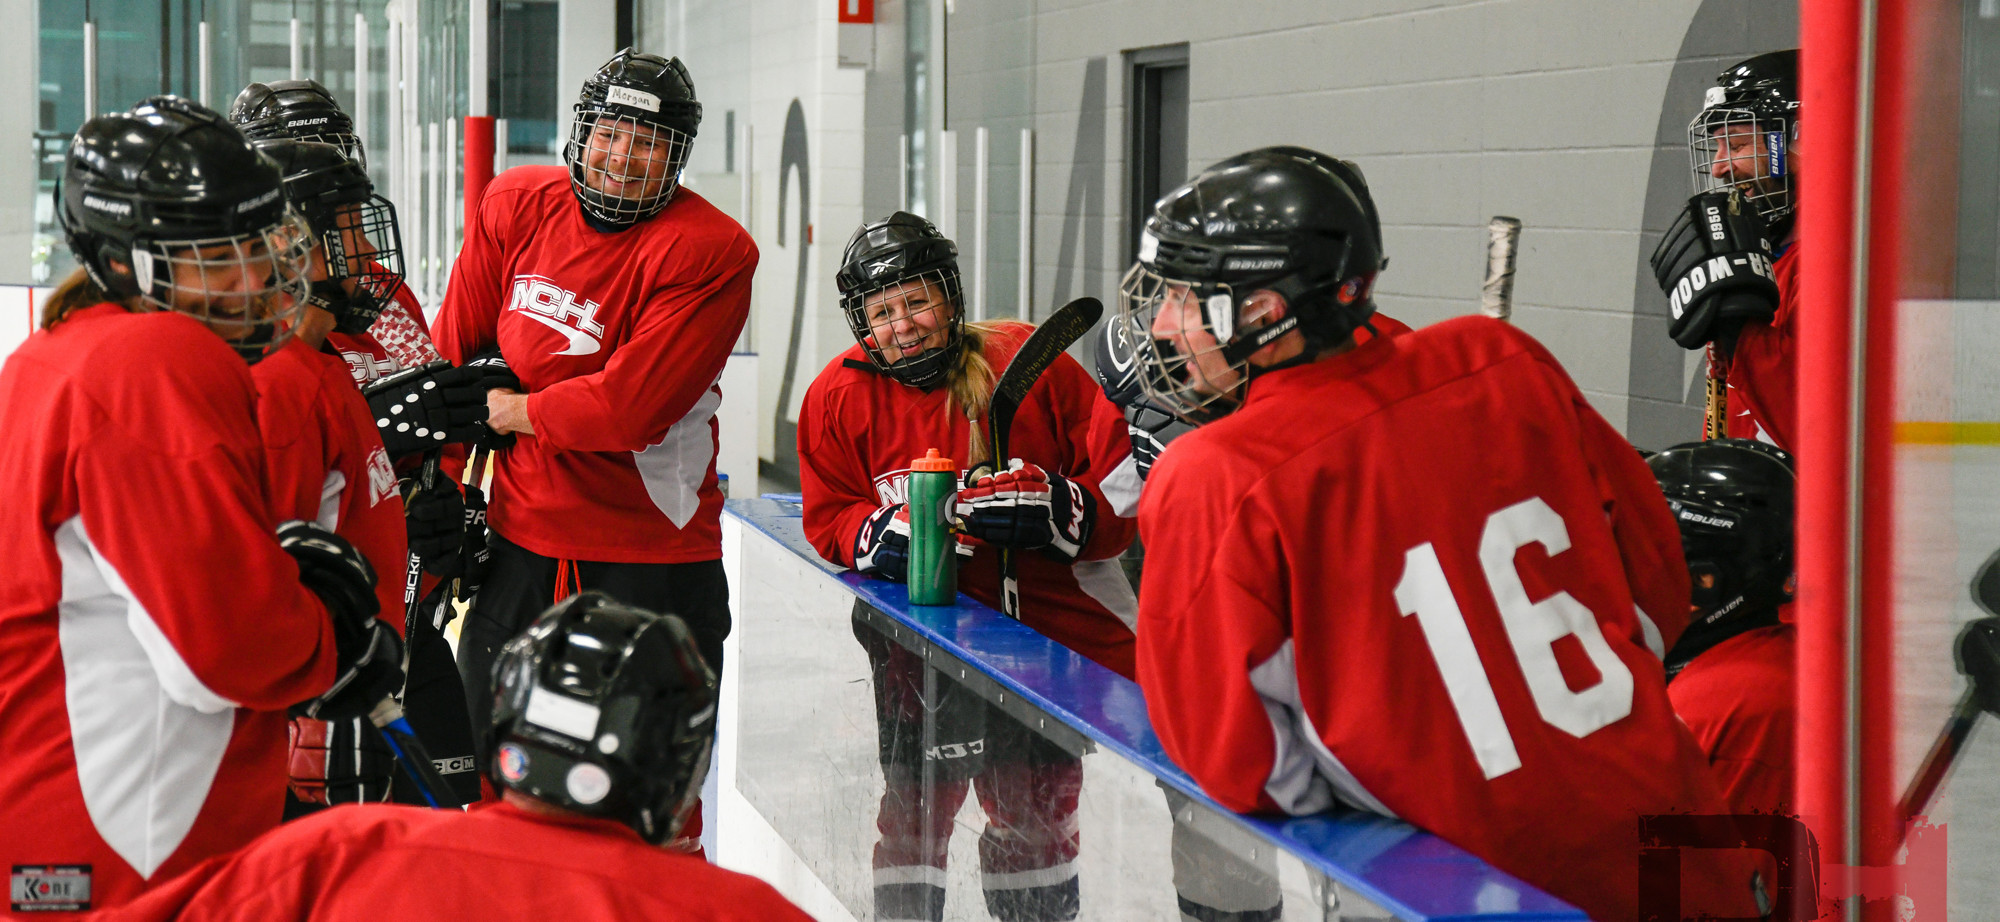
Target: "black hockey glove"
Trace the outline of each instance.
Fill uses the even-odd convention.
[[[281,524],[276,532],[279,544],[300,566],[300,581],[320,598],[331,617],[339,667],[333,686],[316,698],[292,706],[293,715],[333,720],[363,717],[385,696],[394,694],[403,684],[401,643],[394,630],[376,617],[380,607],[374,592],[376,575],[364,556],[344,539],[311,522],[296,520]]]
[[[1140,400],[1125,408],[1134,461],[1142,481],[1149,476],[1150,470],[1168,443],[1195,428],[1173,415]]]
[[[501,352],[495,349],[469,359],[463,367],[477,372],[481,375],[478,385],[480,389],[482,403],[486,398],[486,392],[496,389],[503,389],[518,392],[524,392],[523,384],[511,370]],[[490,450],[498,450],[510,447],[516,442],[515,433],[494,433],[483,419],[477,425],[480,434],[475,441],[479,447]]]
[[[907,504],[899,503],[879,508],[864,521],[857,535],[854,551],[855,569],[859,572],[898,582],[906,582],[910,544],[910,525]]]
[[[1102,334],[1097,339],[1095,358],[1095,372],[1108,400],[1122,409],[1145,397],[1133,341],[1127,332],[1128,326],[1119,315],[1113,314],[1102,324]]]
[[[1094,495],[1077,483],[1016,458],[1010,460],[1005,471],[966,483],[957,496],[956,512],[966,533],[986,543],[1018,549],[1043,549],[1060,561],[1073,563],[1087,543],[1094,526],[1096,507]]]
[[[1727,338],[1746,321],[1769,321],[1775,314],[1780,300],[1772,263],[1773,249],[1766,226],[1755,209],[1745,206],[1734,189],[1694,195],[1674,222],[1650,259],[1657,282],[1668,297],[1672,316],[1669,333],[1682,348],[1698,349],[1720,338]]]
[[[1977,701],[1983,710],[2000,716],[2000,617],[1985,617],[1967,623],[1957,638],[1955,654],[1957,669],[1968,678]]]
[[[453,368],[448,361],[438,360],[382,378],[363,389],[385,447],[393,460],[450,443],[470,442],[487,432],[483,424],[487,417],[486,390],[479,386],[485,373],[471,368]]]
[[[290,747],[288,753],[288,782],[293,798],[305,803],[326,804],[380,802],[389,796],[397,768],[393,754],[374,727],[352,720],[330,722],[297,716],[290,721]]]
[[[426,490],[415,477],[402,482],[402,495],[405,508],[409,550],[420,558],[426,571],[449,579],[460,567],[466,509],[457,485],[447,478],[439,477]]]

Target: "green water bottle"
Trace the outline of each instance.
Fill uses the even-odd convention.
[[[911,461],[908,485],[908,510],[910,519],[911,541],[907,579],[908,597],[912,604],[949,606],[956,602],[956,540],[952,531],[957,482],[957,467],[953,459],[942,457],[934,447],[924,457]]]

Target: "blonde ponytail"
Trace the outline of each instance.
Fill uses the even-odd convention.
[[[984,354],[985,339],[1002,328],[996,321],[968,322],[960,333],[962,346],[957,366],[948,376],[948,397],[946,413],[964,416],[970,433],[966,465],[968,469],[987,457],[990,451],[980,420],[987,412],[998,375]],[[1004,465],[1007,459],[991,459],[996,466]],[[953,421],[947,416],[947,427]]]

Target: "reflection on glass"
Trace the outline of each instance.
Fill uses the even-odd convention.
[[[981,885],[989,915],[1008,922],[1049,922],[1076,918],[1079,898],[1076,867],[1079,838],[1075,815],[1082,776],[1081,759],[1024,726],[869,625],[866,606],[859,602],[853,620],[855,637],[867,652],[875,698],[879,757],[885,784],[875,823],[882,836],[872,852],[876,919],[943,920],[946,901],[946,872],[951,831],[970,787],[987,817],[978,845]]]
[[[826,889],[858,919],[953,920],[1194,919],[1242,922],[1388,919],[1388,915],[1223,814],[1163,785],[1152,772],[1112,751],[1096,748],[1069,725],[1028,705],[983,673],[931,645],[906,624],[857,600],[851,588],[789,549],[759,537],[746,540],[738,607],[740,702],[736,786]],[[1385,852],[1408,847],[1409,827],[1385,821],[1384,835],[1367,841]],[[965,630],[979,629],[981,615],[964,615]],[[1032,671],[1036,664],[1012,661],[1007,667]]]

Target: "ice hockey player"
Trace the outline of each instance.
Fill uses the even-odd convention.
[[[586,593],[552,608],[505,648],[498,662],[499,703],[486,737],[492,781],[504,798],[463,812],[398,805],[343,806],[288,824],[232,855],[209,862],[105,920],[258,920],[262,922],[379,922],[384,919],[570,920],[574,922],[633,919],[696,922],[806,922],[810,918],[760,880],[717,868],[672,846],[696,803],[709,762],[716,712],[715,680],[681,619],[623,606],[598,593]]]
[[[1126,462],[1105,479],[1105,493],[1121,516],[1135,515],[1141,485],[1161,451],[1174,439],[1191,427],[1172,413],[1147,401],[1139,377],[1139,365],[1133,361],[1136,337],[1146,334],[1131,332],[1116,314],[1103,323],[1095,357],[1095,371],[1109,401],[1123,410],[1131,427],[1132,453]],[[1301,147],[1282,146],[1262,149],[1258,155],[1291,156],[1325,168],[1343,178],[1361,202],[1373,232],[1379,240],[1379,216],[1359,165]],[[1375,335],[1394,336],[1411,329],[1408,325],[1378,311],[1353,332],[1358,345]],[[1216,170],[1230,165],[1230,159],[1209,167]]]
[[[1674,522],[1641,458],[1593,409],[1549,352],[1523,332],[1479,316],[1356,344],[1352,332],[1368,318],[1383,251],[1358,197],[1339,175],[1293,156],[1252,154],[1199,175],[1158,202],[1121,291],[1126,321],[1153,334],[1138,343],[1147,396],[1200,427],[1179,438],[1154,468],[1139,510],[1148,559],[1140,594],[1139,680],[1164,749],[1224,806],[1243,811],[1318,812],[1341,804],[1410,821],[1604,920],[1637,919],[1639,815],[1724,812],[1720,792],[1667,700],[1660,657],[1686,626],[1688,595]],[[1750,878],[1698,854],[1683,865],[1683,879],[1703,911],[1752,916]]]
[[[758,250],[744,228],[678,182],[700,121],[701,107],[682,63],[627,49],[614,56],[582,86],[563,166],[511,168],[489,186],[460,253],[435,332],[444,356],[457,363],[495,348],[526,389],[489,391],[490,426],[519,440],[497,453],[490,512],[491,570],[460,634],[459,663],[477,727],[483,723],[493,656],[554,598],[596,588],[626,603],[674,613],[687,620],[707,660],[720,671],[729,615],[719,527],[723,498],[715,473],[720,374],[746,322]]]
[[[1797,205],[1800,102],[1797,49],[1754,56],[1723,72],[1705,94],[1704,104],[1687,129],[1696,193],[1653,254],[1652,266],[1673,311],[1669,332],[1684,349],[1706,348],[1726,384],[1727,435],[1792,448],[1796,432],[1796,332],[1792,324],[1798,301]]]
[[[385,290],[400,284],[400,277],[374,278],[381,264],[371,259],[375,242],[360,229],[375,199],[367,175],[338,148],[324,143],[269,140],[254,145],[280,166],[288,199],[306,222],[312,245],[307,279],[312,289],[297,336],[253,367],[271,496],[281,517],[313,520],[348,539],[386,579],[378,579],[377,594],[382,619],[400,632],[405,626],[403,571],[410,546],[396,472],[379,436],[375,418],[341,357],[322,348],[326,330],[348,321],[355,302],[370,300],[369,289]],[[385,799],[398,777],[393,755],[372,726],[359,719],[331,722],[300,716],[291,727],[289,816],[323,804]],[[448,645],[425,623],[417,638],[409,638],[412,675],[431,674],[444,680],[445,701],[432,689],[403,698],[407,716],[434,756],[461,770],[443,776],[458,783],[458,803],[478,799],[477,776],[471,770],[474,745]],[[450,505],[450,529],[443,533],[455,554],[462,529],[462,506]],[[444,492],[417,493],[423,503],[459,498],[447,481]]]
[[[987,458],[984,415],[997,377],[1033,330],[1018,321],[970,322],[964,313],[956,245],[920,216],[899,212],[856,229],[846,246],[836,281],[855,345],[833,359],[811,384],[801,404],[798,442],[806,534],[824,559],[882,579],[906,580],[909,554],[909,462],[935,448],[965,467]],[[970,782],[989,816],[980,851],[988,907],[997,919],[1073,919],[1078,907],[1075,808],[1083,768],[1078,758],[969,693],[934,716],[979,753],[928,766],[915,743],[926,709],[910,707],[910,692],[922,689],[922,665],[886,639],[857,630],[874,668],[886,786],[878,825],[884,834],[874,857],[878,914],[881,918],[936,919],[944,907],[943,871],[950,826]],[[1059,354],[1017,412],[1000,472],[965,486],[956,515],[975,543],[961,543],[959,590],[997,610],[1002,606],[997,546],[1017,549],[1020,621],[1121,675],[1131,676],[1135,597],[1116,559],[1130,543],[1136,522],[1110,512],[1098,482],[1130,452],[1123,420],[1077,361]]]
[[[399,223],[394,205],[376,192],[366,173],[366,154],[349,117],[325,88],[309,78],[247,85],[232,105],[231,118],[255,143],[331,143],[351,161],[345,170],[322,169],[310,184],[296,176],[287,189],[303,192],[299,205],[319,241],[301,335],[314,349],[336,354],[367,395],[372,419],[399,479],[409,545],[438,587],[457,586],[459,600],[476,595],[484,572],[486,545],[483,494],[475,483],[461,492],[450,475],[463,469],[464,443],[489,440],[484,397],[489,386],[519,386],[503,367],[478,361],[457,369],[444,362],[432,343],[422,310],[404,279]],[[463,800],[477,791],[477,774],[472,768],[473,737],[462,685],[441,630],[453,612],[440,591],[425,591],[409,644],[410,684],[403,699],[407,716]],[[399,801],[422,802],[369,728],[350,726],[340,732],[302,720],[294,725],[293,776],[293,806],[374,796],[374,790],[393,779]],[[401,561],[381,581],[386,616],[405,622]],[[434,452],[443,456],[444,474],[423,482],[424,459]],[[313,778],[321,765],[343,766],[329,791]],[[371,780],[357,786],[341,782],[347,775]]]
[[[1795,476],[1791,455],[1755,440],[1729,438],[1674,446],[1647,459],[1678,521],[1692,588],[1693,611],[1690,626],[1665,657],[1669,698],[1706,754],[1734,814],[1790,814],[1793,775],[1795,628],[1780,620],[1780,606],[1792,600],[1794,589],[1793,545]]]
[[[341,224],[350,237],[365,237],[374,252],[348,266],[336,261],[328,278],[312,286],[313,298],[346,300],[329,340],[350,366],[357,384],[366,386],[399,371],[421,367],[441,358],[431,341],[422,308],[404,283],[400,236],[392,203],[371,191],[366,201],[355,206]],[[366,174],[366,152],[353,127],[351,118],[316,80],[302,79],[249,84],[235,99],[230,117],[252,141],[287,140],[333,144],[344,152]]]
[[[283,198],[279,169],[218,114],[182,99],[158,97],[84,123],[65,157],[56,200],[57,217],[81,269],[49,297],[40,328],[0,368],[0,475],[16,492],[0,511],[0,552],[9,562],[0,590],[0,780],[0,864],[10,869],[12,912],[79,911],[115,905],[211,856],[235,849],[278,823],[283,804],[286,708],[306,702],[327,716],[357,716],[402,684],[396,632],[377,621],[372,568],[346,541],[308,521],[279,522],[266,497],[251,368],[283,334],[293,296],[303,296],[304,233]]]

